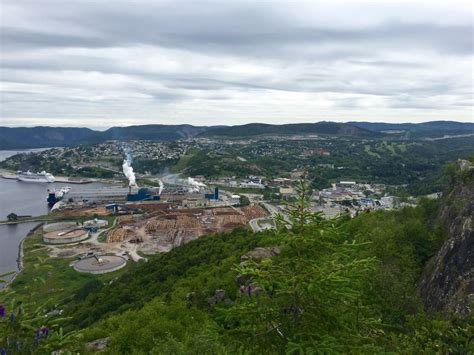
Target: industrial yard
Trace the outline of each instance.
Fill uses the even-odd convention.
[[[176,247],[207,234],[229,231],[237,227],[246,227],[250,221],[268,216],[268,212],[259,205],[254,204],[249,206],[239,207],[226,206],[222,207],[188,208],[151,210],[141,213],[121,213],[116,215],[105,209],[110,223],[103,219],[95,219],[86,221],[82,224],[74,221],[64,221],[43,226],[43,240],[47,245],[49,255],[53,257],[74,257],[81,259],[71,264],[76,271],[96,273],[109,272],[118,269],[114,265],[122,268],[127,260],[139,261],[147,256],[162,252],[167,252]],[[125,260],[122,266],[120,259]]]

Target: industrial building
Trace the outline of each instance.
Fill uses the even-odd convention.
[[[95,189],[78,191],[70,190],[61,197],[62,200],[72,203],[104,203],[108,206],[117,205],[124,205],[147,202],[148,203],[165,204],[180,207],[204,207],[214,205],[220,198],[218,186],[211,190],[201,187],[199,191],[194,190],[190,190],[184,186],[169,186],[160,194],[160,188],[148,187],[137,188],[135,187],[107,187]],[[58,195],[53,191],[48,191],[48,202],[58,202]]]

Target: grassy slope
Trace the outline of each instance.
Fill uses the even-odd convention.
[[[271,234],[255,235],[245,230],[236,230],[231,233],[206,236],[175,249],[168,253],[151,257],[147,264],[133,264],[130,272],[126,273],[110,286],[105,285],[102,289],[91,294],[77,305],[73,305],[70,312],[74,318],[74,325],[87,326],[109,314],[116,314],[131,309],[135,309],[157,296],[165,297],[166,299],[175,298],[183,298],[191,288],[197,292],[196,301],[204,305],[208,297],[212,296],[215,289],[222,288],[231,294],[235,293],[236,288],[234,280],[235,274],[232,267],[238,262],[241,255],[258,245],[271,243]]]
[[[110,274],[98,275],[82,274],[75,271],[68,265],[76,258],[49,258],[47,250],[47,246],[42,240],[42,234],[41,227],[25,239],[23,243],[24,258],[23,259],[23,269],[17,276],[2,296],[2,300],[6,303],[13,301],[18,302],[22,302],[26,307],[26,311],[32,311],[40,306],[46,309],[53,309],[56,305],[60,305],[73,299],[77,292],[89,282],[96,280],[102,282],[107,282],[112,279],[125,272],[125,268]]]
[[[90,325],[84,335],[87,341],[103,337],[111,337],[111,344],[108,353],[131,353],[135,351],[165,353],[224,353],[247,350],[254,354],[253,340],[240,338],[229,323],[223,319],[219,308],[210,307],[206,300],[212,296],[215,289],[224,289],[227,297],[237,303],[238,291],[234,280],[237,274],[234,268],[245,251],[259,245],[274,245],[283,242],[282,235],[270,232],[257,235],[241,231],[230,234],[204,237],[156,258],[145,265],[141,265],[112,284],[92,293],[74,309],[74,323],[83,326]],[[361,215],[345,224],[343,230],[359,242],[368,244],[361,251],[360,257],[377,257],[377,268],[366,275],[367,288],[363,292],[364,303],[368,303],[372,312],[380,317],[384,333],[370,335],[378,351],[420,351],[426,347],[430,349],[455,347],[456,338],[466,342],[467,328],[458,328],[459,335],[453,335],[451,323],[437,320],[432,322],[422,309],[416,291],[416,283],[423,265],[439,246],[442,236],[431,220],[437,209],[434,203],[427,203],[421,208],[409,208],[396,212],[382,212]],[[275,257],[274,261],[285,262],[285,258],[292,257],[290,244],[281,256]],[[300,258],[310,257],[311,252],[306,256],[300,253]]]
[[[279,245],[286,236],[270,232],[255,234],[238,229],[232,233],[206,236],[167,253],[153,257],[145,264],[134,264],[111,284],[104,282],[116,277],[116,273],[97,277],[99,284],[91,285],[96,276],[77,274],[67,266],[69,261],[56,259],[43,260],[37,259],[45,256],[43,246],[37,234],[28,238],[25,247],[29,255],[26,259],[25,272],[14,282],[13,289],[18,293],[7,297],[19,297],[26,302],[34,302],[39,305],[46,300],[48,305],[65,302],[68,316],[74,317],[65,323],[66,331],[87,327],[85,338],[75,344],[80,348],[84,341],[111,336],[111,353],[123,353],[144,352],[159,349],[158,353],[181,353],[185,352],[204,353],[216,353],[239,349],[239,343],[251,346],[252,342],[237,337],[229,326],[207,302],[216,289],[223,289],[232,301],[238,297],[235,266],[239,263],[241,255],[259,245]],[[435,349],[440,339],[449,343],[453,341],[452,335],[448,332],[450,325],[442,322],[430,323],[420,308],[416,292],[416,281],[423,265],[439,246],[441,236],[432,221],[437,207],[432,203],[416,209],[408,208],[401,211],[365,214],[347,222],[341,230],[359,242],[369,242],[362,252],[361,257],[376,257],[379,262],[376,270],[365,276],[369,287],[364,292],[364,300],[381,319],[384,325],[385,335],[372,335],[379,345],[388,350],[420,351],[425,346]],[[306,238],[318,237],[315,229]],[[47,276],[46,285],[38,278]],[[285,255],[274,259],[285,262]],[[439,334],[439,326],[448,330]],[[191,305],[187,300],[191,294]]]

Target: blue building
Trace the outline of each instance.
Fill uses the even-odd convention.
[[[149,189],[145,188],[140,188],[136,194],[131,193],[127,194],[127,196],[126,200],[129,201],[140,201],[151,200],[156,201],[160,200],[160,196],[158,195],[152,195],[151,191]]]
[[[219,198],[219,188],[217,187],[215,187],[213,193],[205,194],[205,198],[211,200],[218,200]]]

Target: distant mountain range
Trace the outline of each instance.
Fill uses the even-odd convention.
[[[80,144],[91,144],[103,142],[109,140],[141,140],[174,141],[180,139],[193,137],[209,129],[209,127],[197,127],[190,125],[139,125],[141,126],[113,127],[105,131],[97,131],[85,128],[76,128],[72,127],[64,128],[39,126],[41,127],[19,128],[0,127],[0,150],[13,149],[46,148],[51,147],[72,146]]]
[[[384,123],[360,122],[337,123],[333,122],[301,123],[277,125],[256,123],[236,126],[203,126],[181,125],[145,125],[122,127],[113,127],[105,131],[97,131],[86,128],[47,127],[43,126],[29,128],[19,127],[21,128],[0,127],[0,150],[17,149],[42,148],[60,146],[71,146],[83,144],[99,143],[108,140],[140,140],[173,141],[184,138],[201,137],[220,137],[224,138],[247,137],[262,135],[307,135],[312,134],[363,137],[376,137],[387,133],[399,131],[416,135],[434,135],[474,133],[474,123],[463,123],[451,121],[434,121],[418,124],[404,123],[400,124]]]
[[[429,121],[431,122],[417,123],[419,124],[407,123],[403,123],[399,124],[389,123],[363,122],[348,122],[348,124],[373,131],[381,132],[384,131],[401,130],[415,132],[442,131],[448,131],[445,133],[450,133],[453,131],[463,131],[467,133],[474,131],[474,123],[466,123],[451,121]]]
[[[308,135],[315,134],[336,135],[359,136],[373,136],[374,132],[362,127],[359,127],[345,123],[325,122],[319,122],[315,123],[303,123],[276,125],[255,123],[243,125],[235,126],[212,127],[199,135],[205,137],[247,137],[261,135]]]

